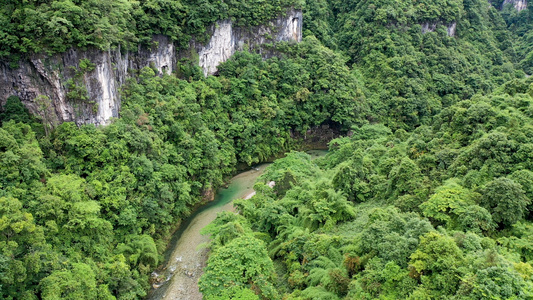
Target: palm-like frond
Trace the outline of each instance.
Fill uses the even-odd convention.
[[[321,287],[308,287],[308,288],[301,292],[304,299],[323,300],[336,300],[340,299],[337,295],[333,293],[326,290],[325,288]]]

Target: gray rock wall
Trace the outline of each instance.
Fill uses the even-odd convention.
[[[263,54],[264,57],[272,55],[260,47],[266,43],[284,42],[300,42],[302,38],[302,28],[303,16],[301,11],[295,10],[290,10],[285,17],[276,19],[267,24],[250,29],[235,27],[230,20],[219,21],[210,29],[213,33],[211,38],[207,45],[198,45],[193,42],[191,46],[195,48],[198,52],[199,58],[199,65],[203,70],[205,76],[212,75],[217,72],[217,66],[231,57],[237,51],[242,50],[246,46],[250,49]]]
[[[72,121],[78,124],[89,124],[104,125],[108,123],[112,117],[118,117],[120,105],[120,88],[125,82],[130,72],[148,66],[153,66],[161,74],[174,71],[176,61],[174,45],[165,36],[154,36],[155,49],[139,48],[137,52],[129,52],[122,54],[120,49],[107,51],[71,49],[64,53],[48,56],[42,54],[32,55],[28,60],[24,60],[19,63],[19,68],[12,69],[7,62],[0,61],[0,104],[4,105],[8,97],[12,95],[17,95],[31,112],[40,116],[53,126],[60,122]],[[78,67],[81,59],[89,60],[94,65],[94,69],[84,72]],[[73,91],[72,84],[76,85],[85,95],[86,99],[74,98],[68,93]]]
[[[266,57],[271,56],[272,53],[262,49],[261,44],[283,41],[302,41],[302,11],[290,10],[286,14],[262,26],[250,28],[239,28],[234,26],[230,20],[220,21],[209,29],[213,36],[206,45],[191,40],[190,49],[178,51],[175,45],[166,36],[154,36],[151,47],[140,47],[136,52],[122,52],[118,49],[108,51],[71,49],[67,52],[50,56],[43,54],[37,54],[19,63],[19,68],[11,69],[8,62],[0,61],[0,105],[4,105],[8,97],[13,95],[18,96],[33,114],[40,115],[51,127],[63,122],[72,121],[79,125],[84,124],[104,125],[109,123],[111,118],[119,116],[120,104],[120,91],[127,78],[135,71],[147,66],[153,67],[159,75],[175,71],[178,59],[190,55],[192,48],[198,55],[199,64],[206,76],[216,73],[218,65],[228,59],[237,51],[247,47],[261,53]],[[83,71],[78,67],[81,59],[89,60],[94,65],[94,69]],[[82,97],[76,97],[73,91],[81,91]]]
[[[502,6],[504,6],[508,4],[512,4],[518,11],[521,11],[527,8],[527,0],[505,0]]]

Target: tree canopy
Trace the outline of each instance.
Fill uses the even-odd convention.
[[[223,212],[204,232],[211,234],[210,257],[199,285],[206,299],[527,299],[533,296],[532,202],[533,198],[533,79],[529,77],[533,67],[530,8],[519,12],[502,1],[467,0],[409,1],[376,0],[354,1],[336,0],[292,1],[151,0],[147,1],[7,0],[0,9],[0,59],[15,62],[34,53],[57,54],[73,47],[103,51],[116,47],[131,50],[150,42],[155,34],[167,35],[183,49],[191,39],[204,40],[208,27],[217,20],[228,19],[247,29],[271,19],[293,6],[304,10],[304,41],[272,45],[268,57],[242,50],[220,66],[218,75],[204,78],[196,65],[180,61],[178,73],[159,76],[150,66],[138,71],[122,87],[120,116],[107,126],[57,124],[31,115],[16,96],[5,99],[0,115],[0,299],[142,299],[150,287],[150,273],[164,261],[164,250],[176,226],[241,168],[279,157],[255,183],[256,196],[234,202],[238,214]],[[329,134],[328,130],[336,134],[325,157],[314,160],[300,150]],[[89,61],[82,61],[81,68],[92,68]],[[73,90],[69,98],[85,96]]]

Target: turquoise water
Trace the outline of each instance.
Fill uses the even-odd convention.
[[[201,300],[202,296],[198,289],[197,282],[201,275],[207,259],[207,250],[205,246],[209,241],[209,236],[201,235],[200,231],[215,219],[218,213],[224,211],[234,211],[232,200],[244,198],[254,192],[253,187],[256,180],[264,171],[269,164],[261,164],[252,168],[248,171],[239,174],[231,179],[228,187],[219,189],[213,201],[201,207],[182,223],[179,230],[175,233],[169,245],[169,249],[165,255],[166,266],[163,270],[157,271],[159,277],[164,276],[165,282],[149,293],[147,299],[164,299]],[[325,155],[328,150],[310,150],[306,152],[314,159]]]
[[[220,188],[215,196],[215,200],[205,205],[196,211],[180,225],[180,229],[175,233],[169,245],[169,249],[165,256],[166,265],[164,269],[159,271],[157,276],[162,276],[167,280],[156,289],[152,289],[147,298],[148,299],[202,299],[200,292],[198,290],[197,282],[201,274],[207,258],[207,249],[203,246],[207,244],[209,240],[209,236],[201,235],[200,230],[213,221],[218,213],[224,211],[234,211],[232,201],[236,199],[243,198],[253,192],[253,185],[258,176],[262,174],[264,170],[269,164],[262,164],[238,175],[232,178],[227,188]]]

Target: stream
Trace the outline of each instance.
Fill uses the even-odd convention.
[[[146,299],[151,300],[202,300],[202,295],[198,288],[197,282],[202,274],[208,257],[208,250],[207,245],[210,239],[209,235],[201,235],[199,231],[213,221],[219,212],[226,211],[234,211],[232,200],[251,196],[254,192],[253,187],[256,180],[270,164],[266,163],[254,167],[247,171],[241,173],[232,178],[227,188],[222,188],[218,190],[215,200],[202,207],[185,220],[170,242],[170,250],[165,258],[167,262],[164,269],[153,273],[153,277],[163,278],[163,282],[154,284]],[[313,159],[325,155],[326,150],[310,150],[305,152],[310,154]]]

